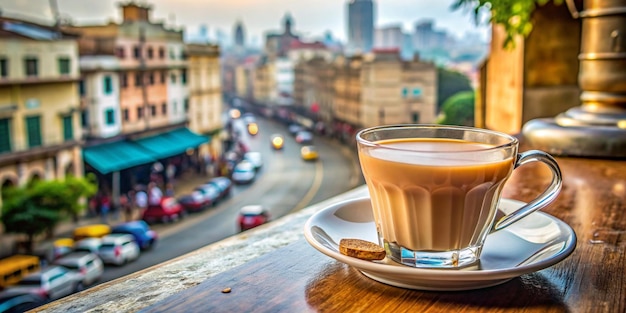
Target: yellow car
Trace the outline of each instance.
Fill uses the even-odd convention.
[[[282,135],[276,134],[271,136],[271,145],[275,150],[279,150],[283,148],[284,144],[284,138]]]
[[[253,122],[251,124],[250,122],[247,126],[248,133],[253,136],[258,134],[259,129],[257,124]]]
[[[301,148],[301,156],[303,160],[308,161],[313,161],[318,159],[319,155],[316,147],[314,146],[305,146]]]
[[[73,239],[76,241],[86,238],[100,238],[111,233],[110,225],[104,224],[93,224],[91,225],[87,225],[75,228],[74,230]]]

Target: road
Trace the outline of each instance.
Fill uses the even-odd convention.
[[[255,136],[248,135],[242,120],[237,120],[233,126],[241,130],[243,142],[249,145],[251,151],[258,151],[262,153],[264,163],[255,181],[249,185],[234,185],[233,196],[212,209],[197,214],[193,214],[182,220],[172,224],[153,226],[160,236],[159,244],[152,250],[143,252],[138,260],[120,267],[107,266],[105,273],[99,283],[105,282],[140,270],[171,259],[231,236],[238,232],[236,221],[239,207],[249,204],[260,204],[269,209],[271,218],[275,219],[349,190],[361,183],[361,175],[356,161],[346,148],[326,138],[314,137],[314,144],[320,152],[320,159],[316,162],[304,162],[300,156],[300,146],[288,132],[286,126],[273,121],[257,117],[260,132]],[[270,136],[277,133],[283,134],[286,140],[284,149],[276,151],[270,147]]]

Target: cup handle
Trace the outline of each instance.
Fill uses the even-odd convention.
[[[518,154],[514,169],[527,163],[539,161],[547,165],[552,172],[553,176],[550,184],[543,193],[533,200],[510,214],[506,215],[496,222],[493,231],[497,231],[509,226],[532,213],[546,206],[556,199],[562,187],[562,175],[559,167],[555,159],[550,155],[542,151],[536,150],[530,150],[519,154]]]

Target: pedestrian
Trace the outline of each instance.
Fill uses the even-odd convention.
[[[100,212],[102,223],[108,223],[108,215],[111,209],[111,203],[108,194],[105,193],[101,195],[100,202]]]
[[[165,192],[165,196],[170,197],[174,197],[175,195],[174,187],[172,183],[167,183],[166,185]]]
[[[161,201],[163,194],[161,190],[157,185],[156,183],[152,182],[148,184],[148,205],[159,205]]]
[[[122,193],[123,194],[120,194],[119,202],[120,210],[123,212],[125,221],[128,222],[132,220],[132,206],[129,200],[129,198],[126,194]]]
[[[135,188],[136,192],[135,193],[135,204],[139,212],[139,216],[141,216],[148,205],[148,196],[146,192],[143,187],[137,186]]]

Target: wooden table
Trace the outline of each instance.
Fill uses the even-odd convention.
[[[626,312],[626,169],[626,161],[567,158],[557,158],[563,173],[564,187],[558,199],[544,211],[568,223],[576,231],[578,242],[575,251],[562,262],[538,272],[527,274],[500,285],[479,290],[448,292],[419,291],[392,287],[367,278],[358,271],[315,250],[305,240],[301,240],[240,266],[210,278],[199,285],[183,291],[144,309],[147,312],[407,312]],[[549,181],[551,173],[541,165],[529,164],[515,171],[504,191],[505,197],[529,202]],[[230,293],[222,292],[229,287]]]

